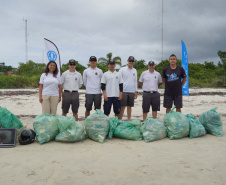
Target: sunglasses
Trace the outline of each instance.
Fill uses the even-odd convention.
[[[136,62],[133,60],[129,60],[129,62]]]
[[[96,60],[95,59],[91,59],[90,62],[96,62]]]
[[[68,64],[71,66],[75,66],[77,64]]]

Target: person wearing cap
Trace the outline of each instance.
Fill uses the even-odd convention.
[[[169,113],[172,107],[174,101],[174,104],[177,112],[181,112],[182,104],[182,87],[186,81],[187,80],[187,76],[183,67],[176,65],[177,61],[176,55],[172,54],[169,58],[169,61],[170,65],[165,67],[163,70],[162,74],[163,82],[165,83],[164,100],[163,106],[166,108],[166,113]]]
[[[144,71],[141,75],[139,79],[139,83],[142,87],[143,91],[143,100],[142,104],[143,112],[143,120],[144,122],[146,118],[150,108],[151,105],[152,107],[152,116],[155,120],[157,117],[157,111],[160,111],[160,93],[158,92],[158,88],[160,87],[162,83],[162,79],[160,73],[156,71],[155,70],[155,65],[154,61],[149,61],[148,66],[148,70]]]
[[[109,116],[111,109],[112,103],[114,111],[116,117],[117,116],[120,114],[121,107],[121,104],[123,88],[123,81],[120,73],[114,70],[116,65],[114,60],[110,60],[108,63],[108,68],[109,70],[103,74],[101,81],[101,88],[103,92],[104,100],[104,114],[108,116]]]
[[[131,111],[133,106],[134,108],[134,99],[138,98],[137,97],[138,92],[137,89],[137,70],[134,68],[133,67],[135,60],[133,56],[130,56],[128,59],[128,65],[120,69],[119,72],[121,74],[123,81],[123,95],[121,107],[121,111],[119,117],[120,121],[122,119],[124,112],[125,108],[127,108],[127,119],[130,120],[131,120]]]
[[[69,70],[66,71],[62,74],[61,79],[63,90],[64,90],[62,96],[62,115],[65,116],[66,116],[69,110],[70,106],[72,107],[73,116],[74,116],[76,121],[78,121],[78,116],[79,100],[79,96],[78,89],[82,87],[83,82],[81,74],[77,71],[76,70],[76,62],[74,59],[70,59],[68,64]]]
[[[101,79],[103,74],[102,70],[96,67],[97,62],[97,58],[95,56],[91,56],[89,60],[90,67],[84,70],[83,75],[83,80],[85,87],[86,85],[86,90],[85,99],[86,97],[85,104],[86,110],[85,114],[85,118],[90,115],[90,111],[92,110],[92,106],[94,102],[94,109],[101,109],[101,102],[102,98],[101,87]]]

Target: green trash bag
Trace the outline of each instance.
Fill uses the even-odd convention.
[[[36,137],[40,144],[40,145],[44,143],[48,142],[55,139],[55,137],[59,134],[58,123],[58,119],[54,116],[51,114],[43,114],[45,115],[40,115],[36,116],[34,121],[33,124],[34,129],[36,133]]]
[[[119,123],[124,123],[122,122],[127,123],[134,125],[139,131],[141,127],[141,123],[140,119],[133,119],[135,120],[125,121],[119,120]]]
[[[179,139],[188,136],[189,132],[189,124],[185,115],[179,112],[175,112],[173,111],[175,107],[175,105],[170,112],[165,115],[163,120],[165,125],[167,129],[168,137],[171,139]]]
[[[109,120],[107,116],[100,110],[97,109],[96,112],[88,116],[85,120],[85,126],[86,132],[88,137],[93,140],[102,143],[104,143],[104,139],[105,139],[108,133],[110,128],[109,124]]]
[[[14,128],[19,129],[23,127],[23,124],[22,123],[17,117],[4,107],[1,107],[0,105],[0,129],[1,127],[4,128]]]
[[[119,125],[115,128],[113,136],[114,135],[115,137],[131,140],[142,140],[142,136],[139,129],[137,129],[135,125],[130,123],[130,121],[119,121],[118,124]]]
[[[60,131],[60,132],[55,138],[56,141],[61,142],[68,142],[68,143],[72,142],[76,142],[81,141],[85,139],[86,139],[86,137],[83,126],[82,125],[80,122],[76,122],[74,117],[73,116],[69,117],[61,116],[56,116],[58,120],[58,127]]]
[[[191,114],[187,114],[186,116],[188,120],[190,128],[189,135],[190,138],[194,138],[206,135],[206,131],[202,124],[201,124],[199,120],[195,119]]]
[[[222,137],[222,126],[221,117],[220,113],[216,112],[217,108],[218,107],[214,108],[208,111],[204,112],[200,115],[199,120],[202,124],[206,130],[207,132],[207,133],[220,137]]]
[[[118,124],[118,117],[113,117],[109,119],[110,131],[109,129],[108,139],[112,139],[114,131]]]
[[[166,137],[167,135],[167,130],[165,126],[164,127],[164,123],[157,119],[154,119],[150,117],[148,117],[144,122],[144,123],[141,127],[141,131],[144,139],[146,143],[147,142],[154,141],[162,139]]]

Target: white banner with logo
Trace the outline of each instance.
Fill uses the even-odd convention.
[[[50,61],[55,61],[57,65],[58,69],[58,76],[62,75],[61,74],[61,67],[60,54],[58,49],[56,45],[51,41],[45,38],[44,37],[45,45],[45,54],[47,58],[46,57],[47,61],[46,59],[46,64]]]

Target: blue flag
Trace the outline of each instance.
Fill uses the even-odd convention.
[[[185,95],[189,95],[189,82],[188,67],[188,59],[187,50],[185,45],[183,41],[181,39],[182,49],[182,67],[183,67],[185,71],[187,76],[187,80],[183,86],[182,89],[182,94]]]

